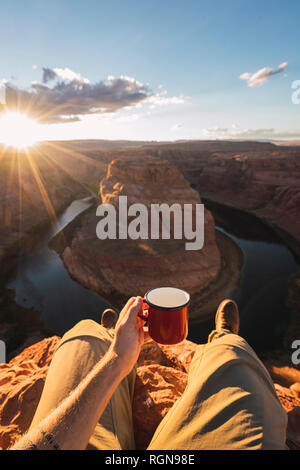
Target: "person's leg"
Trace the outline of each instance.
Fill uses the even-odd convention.
[[[148,448],[149,450],[166,449],[284,449],[287,420],[286,414],[279,401],[271,379],[267,371],[252,349],[244,339],[231,332],[239,329],[226,324],[216,317],[216,329],[210,334],[206,345],[200,345],[197,349],[190,368],[187,388],[181,397],[174,405],[159,425]]]
[[[51,362],[40,401],[31,425],[33,427],[46,417],[80,382],[104,355],[110,346],[113,336],[113,330],[105,328],[92,320],[83,320],[65,334],[60,342]],[[135,368],[121,383],[114,393],[94,431],[89,443],[88,449],[102,450],[107,449],[135,449],[132,416],[132,402],[136,372]]]

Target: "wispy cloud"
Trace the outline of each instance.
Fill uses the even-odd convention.
[[[279,131],[272,128],[243,129],[234,123],[231,128],[216,127],[212,128],[207,128],[202,130],[203,134],[206,138],[217,139],[229,139],[244,140],[248,139],[253,140],[253,139],[260,140],[277,140],[275,139],[281,140],[296,139],[300,138],[300,130]]]
[[[150,96],[151,97],[147,98],[147,103],[149,103],[151,109],[155,108],[159,106],[170,105],[174,104],[176,105],[180,104],[184,104],[186,99],[187,98],[182,95],[176,96],[170,96],[168,95],[168,91],[164,89],[163,85],[159,85],[159,92]]]
[[[252,74],[248,72],[245,72],[239,76],[240,79],[246,81],[248,87],[254,87],[263,85],[266,82],[274,75],[281,73],[285,70],[288,65],[288,63],[286,62],[282,62],[274,71],[272,68],[268,67],[264,67]]]

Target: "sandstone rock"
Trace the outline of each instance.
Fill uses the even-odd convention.
[[[99,240],[96,235],[96,226],[99,220],[96,216],[96,208],[93,207],[65,231],[63,237],[63,246],[59,248],[63,261],[71,276],[85,286],[98,292],[120,308],[129,297],[135,295],[144,295],[147,290],[162,285],[176,286],[185,289],[191,294],[200,292],[218,276],[221,268],[221,256],[216,241],[214,221],[209,211],[205,210],[205,240],[203,250],[189,251],[185,249],[185,240],[157,240],[145,239]],[[153,203],[181,204],[189,203],[194,205],[201,202],[199,194],[193,190],[180,172],[169,162],[146,159],[141,161],[123,160],[115,160],[109,165],[107,177],[101,181],[100,188],[102,202],[118,206],[118,196],[127,195],[129,205],[138,201],[148,207]]]
[[[138,366],[142,366],[154,364],[158,364],[177,369],[188,373],[191,360],[192,360],[197,345],[190,341],[186,340],[180,343],[180,345],[159,345],[155,342],[149,339],[143,346],[140,353],[138,361]]]
[[[17,356],[9,362],[9,366],[17,367],[21,367],[28,363],[31,367],[37,368],[35,367],[41,368],[49,366],[56,348],[60,339],[57,335],[52,337],[43,339],[43,340],[27,348]]]
[[[250,211],[299,241],[300,237],[300,175],[299,152],[294,150],[281,149],[277,151],[248,151],[240,154],[224,153],[215,158],[209,160],[199,175],[198,188],[203,196],[210,198],[214,201]]]
[[[285,387],[289,387],[295,383],[300,382],[300,371],[293,367],[289,366],[278,366],[274,364],[270,361],[265,361],[265,365],[268,371],[274,382],[281,385]]]
[[[183,393],[187,383],[189,367],[197,345],[190,341],[186,340],[179,344],[175,345],[159,345],[152,340],[145,342],[142,347],[138,361],[137,374],[133,407],[133,413],[135,436],[137,449],[143,449],[147,448],[158,425],[162,419],[181,395]]]
[[[164,355],[168,360],[171,364],[171,367],[173,367],[184,372],[189,372],[190,364],[194,355],[197,345],[190,341],[186,340],[181,343],[176,345],[159,345]]]
[[[276,392],[279,398],[282,405],[287,413],[288,417],[287,436],[287,445],[289,449],[294,450],[300,450],[300,400],[295,397],[292,391],[287,388],[283,387],[279,385],[275,384]]]
[[[296,397],[300,399],[300,382],[295,382],[297,383],[293,383],[290,387],[290,391],[291,389],[293,393],[294,393]]]
[[[157,427],[162,419],[182,394],[187,384],[187,374],[179,370],[157,364],[141,366],[137,368],[137,375],[133,405],[133,419],[135,435],[136,449],[146,449]]]
[[[46,226],[56,221],[56,215],[71,202],[75,195],[85,193],[79,183],[65,172],[61,170],[62,163],[64,159],[62,151],[52,149],[52,154],[60,154],[60,160],[58,164],[53,164],[52,155],[46,151],[45,146],[30,149],[30,156],[25,152],[19,153],[11,149],[2,149],[0,167],[0,258],[1,276],[12,268],[13,261],[17,255],[31,249],[39,239],[41,230]]]
[[[54,336],[43,340],[26,349],[7,364],[0,364],[0,448],[5,449],[12,446],[16,439],[27,430],[30,425],[40,398],[51,359],[59,340],[59,337]]]

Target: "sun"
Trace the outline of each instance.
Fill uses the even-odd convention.
[[[39,139],[39,124],[25,114],[18,112],[14,112],[11,111],[3,113],[0,117],[0,141],[6,146],[10,146],[19,149],[25,149],[29,147],[34,145]]]

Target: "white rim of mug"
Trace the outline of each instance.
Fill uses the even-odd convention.
[[[169,286],[159,286],[161,287],[156,287],[151,289],[147,291],[144,297],[145,300],[148,305],[156,309],[161,310],[166,310],[170,311],[175,310],[179,310],[189,305],[190,301],[190,294],[184,290],[180,288]],[[164,307],[156,305],[149,301],[148,302],[147,296],[148,298],[148,294],[154,290],[161,289],[163,289],[166,288],[176,289],[184,293],[188,296],[188,301],[181,305],[182,306],[170,307]]]

